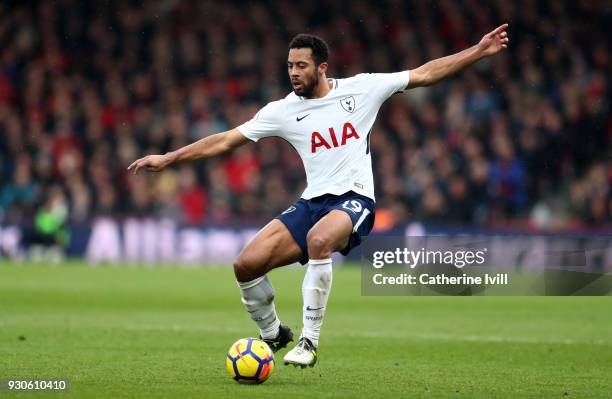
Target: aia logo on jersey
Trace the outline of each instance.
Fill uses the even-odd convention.
[[[328,128],[329,136],[330,142],[331,140],[331,145],[322,134],[316,131],[311,134],[311,152],[315,154],[319,147],[323,147],[327,149],[331,149],[333,145],[334,148],[345,145],[350,138],[354,138],[359,139],[359,135],[353,126],[350,122],[346,122],[342,129],[342,135],[340,139],[340,143],[338,142],[338,138],[335,131],[333,127]]]
[[[353,113],[355,109],[355,100],[353,96],[348,96],[341,99],[340,102],[341,105],[344,110],[350,113]]]

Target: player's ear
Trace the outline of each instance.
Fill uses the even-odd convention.
[[[328,67],[328,63],[326,62],[321,62],[323,63],[319,64],[318,69],[320,75],[324,75],[326,72]]]

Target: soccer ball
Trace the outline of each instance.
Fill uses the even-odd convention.
[[[274,355],[267,343],[260,339],[254,338],[243,338],[235,342],[228,351],[226,360],[226,364],[228,372],[233,379],[240,383],[247,384],[260,384],[267,380],[272,373],[274,368]]]

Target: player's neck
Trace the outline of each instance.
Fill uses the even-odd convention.
[[[311,97],[307,97],[310,99],[316,99],[324,97],[330,92],[333,86],[333,82],[331,81],[324,75],[319,81],[317,85],[314,89]]]

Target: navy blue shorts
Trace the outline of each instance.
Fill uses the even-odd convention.
[[[332,210],[340,210],[349,215],[353,224],[353,232],[350,236],[348,246],[339,252],[345,256],[355,247],[360,245],[362,238],[368,235],[374,225],[375,215],[375,202],[371,199],[350,191],[341,195],[328,194],[307,200],[301,198],[286,210],[276,217],[285,224],[296,243],[300,246],[303,256],[299,263],[308,264],[307,235],[310,229],[323,217]]]

